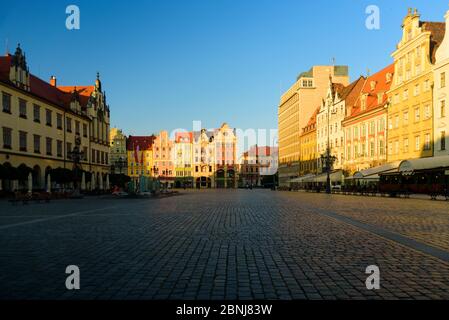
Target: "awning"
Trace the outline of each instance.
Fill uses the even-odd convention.
[[[308,182],[325,183],[327,180],[327,173],[323,173],[318,175],[304,179],[303,182]],[[331,182],[341,182],[343,178],[343,172],[342,170],[338,170],[331,173],[330,174],[330,178]]]
[[[289,183],[300,183],[305,181],[305,179],[309,179],[310,178],[315,177],[315,174],[309,174],[293,179],[290,180]]]
[[[443,156],[415,159],[407,160],[402,161],[399,166],[399,172],[403,174],[410,174],[416,171],[443,168],[449,168],[449,155]]]
[[[390,172],[397,170],[401,162],[400,161],[396,161],[379,166],[355,172],[353,176],[354,179],[371,179],[375,180],[379,179],[379,174],[383,173]]]

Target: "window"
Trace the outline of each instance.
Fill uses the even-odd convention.
[[[46,125],[48,126],[52,126],[52,111],[48,109],[46,109]]]
[[[379,131],[381,132],[385,131],[385,119],[383,118],[379,120]]]
[[[445,117],[445,100],[441,100],[440,105],[440,117]]]
[[[416,108],[415,109],[415,122],[419,122],[420,120],[420,108],[418,107]]]
[[[19,117],[26,119],[27,117],[27,104],[26,100],[22,99],[19,98]]]
[[[52,154],[52,139],[48,137],[46,139],[46,154],[51,156]]]
[[[34,104],[33,108],[34,122],[39,123],[40,123],[40,106],[39,106],[35,104]]]
[[[382,156],[386,155],[385,154],[385,147],[384,142],[385,141],[381,140],[379,142],[379,154]]]
[[[374,135],[375,133],[375,122],[373,121],[371,121],[369,129],[369,133],[370,135]]]
[[[3,112],[12,114],[11,113],[11,95],[3,92],[2,95],[2,106]]]
[[[425,134],[425,137],[424,150],[430,150],[431,148],[430,134]]]
[[[445,80],[446,80],[445,76],[445,72],[442,72],[440,75],[440,88],[444,88],[445,86]]]
[[[94,163],[95,163],[96,159],[95,155],[96,155],[95,151],[93,148],[91,151],[91,162]],[[133,163],[130,164],[133,165]]]
[[[406,90],[404,90],[403,95],[403,99],[404,101],[408,99],[409,95],[408,93],[408,89]]]
[[[430,105],[426,105],[425,107],[424,105],[424,115],[425,119],[429,119],[431,116]]]
[[[19,150],[22,151],[26,152],[27,150],[27,133],[23,131],[19,131]]]
[[[409,114],[408,111],[405,111],[403,114],[403,119],[404,125],[408,125],[409,118]]]
[[[424,82],[424,91],[428,91],[430,88],[430,82],[431,81],[427,80]]]
[[[62,149],[63,143],[61,140],[57,140],[57,155],[58,157],[62,157],[62,153],[63,153]]]
[[[372,141],[370,144],[370,156],[373,157],[374,157],[375,153],[375,143]]]
[[[63,123],[62,118],[62,114],[57,113],[57,129],[63,130],[62,129],[62,125],[63,127],[62,121]]]
[[[395,126],[393,127],[398,128],[399,128],[399,115],[396,115],[395,118]]]
[[[440,150],[442,151],[446,150],[446,133],[445,131],[441,131],[440,146]]]
[[[420,136],[415,136],[415,151],[419,151],[420,149]]]
[[[40,147],[40,138],[42,138],[38,135],[33,135],[34,137],[34,153],[40,153],[41,148]]]
[[[69,142],[67,142],[66,145],[66,158],[69,159],[70,159],[70,153],[72,150],[72,144]]]
[[[79,135],[80,133],[80,122],[76,120],[75,123],[75,133]]]
[[[83,136],[86,137],[87,137],[87,124],[84,123],[83,126]],[[116,143],[119,144],[119,142]]]
[[[409,140],[408,138],[404,138],[403,143],[404,148],[404,152],[407,153],[409,150]]]
[[[394,144],[394,152],[395,154],[399,154],[399,142],[397,139]]]
[[[88,161],[88,149],[87,147],[83,147],[83,159],[84,161]]]
[[[389,130],[393,129],[393,127],[392,118],[390,118],[388,119],[389,125],[388,124]]]
[[[71,118],[68,118],[67,116],[66,121],[66,131],[68,132],[72,132],[72,122]]]
[[[418,83],[416,86],[415,84],[414,91],[414,96],[418,96],[420,92],[420,86]]]
[[[12,143],[12,129],[10,128],[3,127],[3,148],[7,149],[11,149]]]

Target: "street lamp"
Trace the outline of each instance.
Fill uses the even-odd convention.
[[[333,165],[336,160],[336,156],[331,155],[329,146],[328,146],[325,154],[320,156],[322,167],[322,168],[326,170],[327,177],[326,182],[326,193],[330,194],[331,192],[331,184],[330,173]]]
[[[77,177],[77,173],[82,171],[82,167],[80,163],[80,161],[84,159],[84,152],[80,150],[81,143],[81,139],[78,133],[75,138],[75,145],[73,149],[73,150],[68,152],[68,158],[72,160],[74,164],[73,165],[73,170],[75,174],[75,177]],[[79,194],[79,188],[78,184],[75,178],[75,194]]]
[[[326,192],[327,194],[331,194],[331,184],[330,173],[332,169],[333,165],[337,159],[335,156],[331,155],[330,142],[330,115],[334,115],[338,112],[334,111],[331,111],[331,107],[332,106],[328,105],[327,124],[327,145],[325,154],[320,155],[320,158],[323,170],[326,170],[327,177],[326,180]]]
[[[122,156],[120,156],[120,158],[115,161],[114,164],[118,169],[119,167],[119,173],[122,174],[122,169],[126,166],[127,162],[127,161],[124,160]]]

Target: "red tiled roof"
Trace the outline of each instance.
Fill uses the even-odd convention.
[[[319,105],[309,120],[306,126],[302,128],[302,134],[305,134],[311,131],[312,127],[313,129],[316,124],[316,122],[317,114],[318,114],[320,110],[320,106]]]
[[[421,26],[423,31],[430,31],[431,35],[430,46],[430,54],[431,62],[435,64],[435,54],[438,48],[443,40],[445,33],[445,22],[433,22],[423,21],[421,22],[420,23],[420,28]]]
[[[127,150],[130,151],[136,150],[138,146],[140,150],[151,150],[152,147],[154,143],[155,138],[157,138],[154,136],[129,136],[127,140]]]
[[[347,86],[345,87],[340,96],[341,100],[345,100],[345,105],[353,105],[357,100],[359,96],[365,81],[365,77],[361,76],[359,78]]]
[[[250,148],[250,150],[243,153],[243,157],[248,157],[248,155],[257,156],[269,156],[272,154],[276,154],[278,151],[278,147],[274,147],[268,146],[257,147],[257,148],[254,146]]]
[[[193,141],[193,132],[177,132],[175,135],[175,142],[177,143],[181,142],[181,139],[184,138],[188,138],[188,142],[192,143]]]
[[[30,90],[28,93],[54,104],[67,109],[70,109],[70,104],[72,97],[72,93],[75,87],[56,87],[30,73]],[[10,55],[0,57],[0,81],[12,86],[15,86],[9,79],[10,68],[12,56]],[[77,86],[80,96],[80,103],[82,107],[86,107],[89,98],[94,89],[94,86]]]
[[[394,68],[394,63],[385,68],[369,77],[365,81],[362,89],[361,94],[356,101],[352,106],[352,111],[346,118],[351,118],[367,112],[372,110],[378,107],[384,106],[387,102],[387,91],[389,90],[393,80]],[[367,97],[365,110],[362,110],[361,105],[361,99],[362,95],[366,95]],[[378,97],[379,93],[383,93],[382,101],[379,102]],[[389,82],[387,82],[387,74],[390,73],[391,77]],[[374,89],[372,89],[372,83],[375,84]]]

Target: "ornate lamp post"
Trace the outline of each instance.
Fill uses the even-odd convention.
[[[335,115],[336,113],[335,111],[331,111],[331,107],[332,106],[328,105],[327,122],[327,146],[325,154],[320,155],[320,158],[323,170],[325,170],[327,175],[326,184],[326,192],[327,194],[331,194],[331,184],[330,173],[332,169],[333,165],[337,159],[336,157],[331,155],[330,142],[330,117],[331,115]]]
[[[84,159],[84,152],[80,150],[81,143],[81,139],[79,135],[80,134],[77,134],[75,140],[75,145],[72,151],[68,152],[68,158],[72,160],[73,162],[73,170],[75,174],[75,178],[76,177],[78,176],[78,172],[82,172],[82,167],[80,163],[80,161]],[[75,195],[80,195],[79,186],[76,180],[75,181]]]
[[[331,183],[330,174],[333,165],[336,160],[336,157],[331,155],[330,150],[330,148],[328,147],[325,154],[320,156],[322,165],[322,167],[326,172],[327,176],[326,183],[326,193],[330,194],[331,192]]]
[[[119,169],[119,173],[122,174],[122,169],[126,166],[127,162],[127,161],[124,160],[123,157],[121,157],[114,162],[114,166],[118,168]]]

